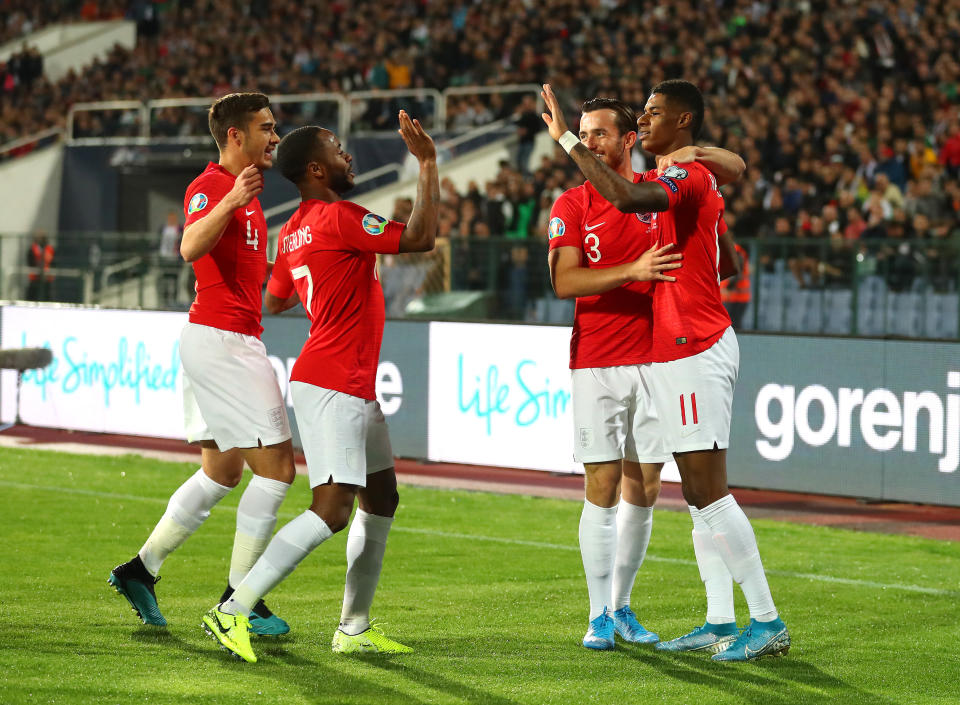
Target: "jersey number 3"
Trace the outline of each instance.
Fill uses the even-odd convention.
[[[586,253],[589,260],[593,263],[599,262],[601,258],[601,254],[598,248],[599,244],[599,237],[595,234],[589,234],[584,238],[584,243],[587,247],[587,251]]]
[[[248,246],[252,246],[256,252],[258,245],[258,230],[252,228],[250,219],[247,221],[246,236],[246,243]]]

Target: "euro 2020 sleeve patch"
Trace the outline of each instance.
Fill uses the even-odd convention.
[[[563,236],[565,232],[565,223],[560,217],[554,217],[549,221],[548,228],[548,239],[552,239]]]
[[[202,193],[196,193],[191,199],[188,205],[188,215],[205,209],[208,203],[208,199],[206,195]]]
[[[382,235],[388,222],[386,218],[372,213],[367,213],[362,217],[361,224],[364,231],[370,235],[375,236]]]
[[[663,176],[673,179],[682,180],[688,177],[688,171],[675,165],[671,165],[665,169]]]

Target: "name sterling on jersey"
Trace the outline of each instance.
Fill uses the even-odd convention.
[[[282,245],[282,251],[287,253],[312,242],[312,236],[310,226],[309,225],[299,228],[297,231],[290,233],[283,238]]]

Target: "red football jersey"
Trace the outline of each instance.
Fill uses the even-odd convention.
[[[296,291],[311,321],[309,336],[292,370],[291,379],[342,392],[368,400],[375,399],[375,381],[385,321],[385,303],[378,275],[375,253],[397,253],[404,225],[371,213],[357,204],[345,201],[331,203],[309,199],[301,205],[280,231],[278,253],[267,290],[276,297],[287,298]]]
[[[597,295],[577,298],[570,350],[570,367],[574,369],[639,364],[649,361],[652,341],[652,318],[651,287],[649,283],[632,282]],[[566,191],[554,202],[548,227],[549,249],[567,246],[580,249],[582,266],[593,269],[605,268],[634,261],[652,244],[648,215],[622,213],[600,195],[591,183],[587,182],[580,186]],[[635,182],[643,177],[635,174]]]
[[[246,206],[236,210],[217,243],[211,251],[193,263],[196,280],[196,295],[189,312],[190,322],[259,337],[263,330],[261,324],[262,290],[267,271],[267,228],[261,205],[256,197]],[[192,182],[186,192],[184,201],[185,227],[203,218],[233,189],[236,177],[221,166],[211,162],[203,173]]]
[[[711,347],[731,324],[730,317],[722,304],[719,285],[719,236],[727,230],[723,219],[724,203],[713,174],[701,164],[697,162],[669,167],[660,177],[655,169],[644,173],[644,179],[661,184],[669,198],[669,210],[651,215],[651,230],[659,245],[676,244],[670,253],[683,253],[682,267],[675,272],[676,282],[656,282],[653,293],[653,362],[664,362],[692,356]]]

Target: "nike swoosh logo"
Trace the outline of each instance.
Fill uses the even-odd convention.
[[[684,427],[681,431],[680,435],[683,439],[701,430],[699,425],[689,428]]]
[[[593,230],[605,224],[605,222],[601,222],[601,223],[593,225],[586,225],[584,226],[584,230],[588,232]]]
[[[248,216],[249,216],[255,213],[257,211],[253,210],[245,210],[245,214]]]

